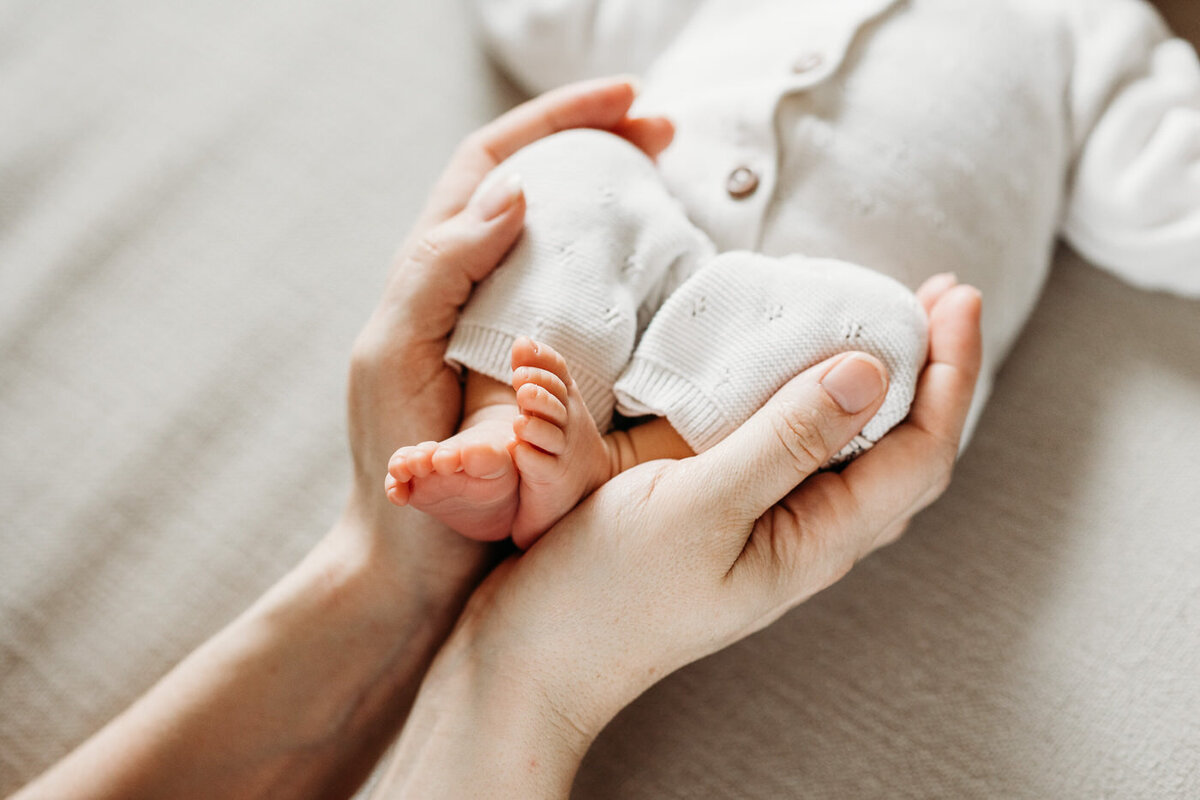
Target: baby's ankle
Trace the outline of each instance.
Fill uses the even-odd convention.
[[[511,419],[518,409],[516,394],[512,386],[489,378],[479,373],[467,371],[463,395],[463,419],[460,430],[470,427],[482,421],[497,419]]]
[[[656,418],[625,430],[616,430],[605,436],[604,440],[608,451],[612,477],[642,463],[663,459],[682,459],[695,455],[694,451],[665,418]]]
[[[608,480],[639,464],[638,456],[633,440],[628,431],[624,430],[615,430],[603,436],[604,443],[608,458]]]

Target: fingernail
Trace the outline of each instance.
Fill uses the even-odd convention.
[[[485,180],[477,190],[470,203],[484,221],[492,220],[506,211],[512,206],[523,191],[523,183],[520,176],[515,173],[509,173],[495,178],[491,177]]]
[[[857,414],[872,404],[884,392],[885,386],[884,376],[874,362],[858,355],[852,355],[839,362],[819,383],[847,414]]]

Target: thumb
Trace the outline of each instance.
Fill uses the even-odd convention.
[[[422,338],[441,338],[448,335],[476,283],[485,278],[501,261],[517,240],[523,229],[525,202],[520,176],[496,171],[481,184],[467,205],[453,216],[427,229],[418,231],[402,246],[388,280],[379,311],[385,312],[392,324],[404,323]]]
[[[756,519],[822,466],[860,431],[881,406],[888,384],[886,368],[876,358],[857,351],[836,356],[814,366],[792,379],[743,425],[710,450],[688,460],[699,473],[685,476],[699,485],[723,487],[709,496],[727,510],[742,514],[747,521]]]
[[[398,268],[412,272],[424,267],[435,275],[451,272],[477,283],[491,272],[515,241],[522,229],[525,209],[523,183],[518,174],[495,169],[478,187],[465,207],[453,216],[420,232],[402,248]]]

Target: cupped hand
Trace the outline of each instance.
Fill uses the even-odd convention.
[[[554,765],[550,754],[567,754],[567,772],[612,715],[662,676],[766,626],[790,608],[838,580],[862,557],[898,536],[911,517],[941,495],[949,481],[980,365],[980,297],[976,290],[939,275],[918,293],[930,316],[930,351],[908,419],[839,473],[817,469],[858,433],[881,405],[887,383],[882,364],[865,354],[843,354],[811,368],[783,387],[768,404],[719,446],[690,459],[648,463],[614,478],[557,525],[526,554],[497,566],[475,593],[431,673],[426,686],[461,685],[452,673],[472,675],[476,708],[495,703],[523,709],[521,716],[543,735],[506,733],[508,742],[526,746],[547,770]]]
[[[540,138],[571,127],[601,128],[622,135],[653,157],[669,144],[674,131],[666,119],[628,117],[635,90],[628,79],[615,78],[574,84],[542,95],[518,107],[466,138],[432,191],[428,204],[395,258],[380,302],[355,342],[348,385],[349,438],[354,462],[354,486],[342,527],[368,532],[369,546],[395,557],[380,559],[405,566],[406,590],[458,591],[484,567],[486,549],[412,510],[396,508],[386,501],[383,489],[388,459],[398,446],[448,437],[459,421],[462,393],[457,374],[443,363],[446,341],[473,286],[497,265],[521,233],[525,207],[519,183],[500,179],[483,183],[486,176],[509,155]]]

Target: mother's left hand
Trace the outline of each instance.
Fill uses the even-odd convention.
[[[487,561],[483,547],[386,501],[382,487],[388,456],[398,444],[447,435],[458,421],[460,395],[457,377],[442,364],[444,342],[473,283],[496,266],[521,231],[524,206],[518,187],[501,183],[476,191],[485,174],[508,154],[544,135],[572,126],[596,126],[620,132],[652,154],[669,143],[671,128],[665,121],[627,119],[634,92],[626,80],[573,85],[525,104],[470,137],[458,151],[392,271],[382,300],[356,343],[350,377],[350,434],[355,463],[354,489],[342,519],[303,562],[282,578],[254,605],[188,657],[126,711],[27,788],[21,797],[326,797],[347,795],[358,786],[406,714],[426,667]]]
[[[498,264],[522,231],[525,206],[519,183],[498,180],[482,185],[486,176],[510,154],[543,137],[568,128],[587,127],[608,130],[623,136],[653,157],[670,143],[674,130],[666,119],[627,116],[636,93],[629,79],[615,78],[573,84],[535,98],[504,115],[468,137],[459,147],[436,185],[421,216],[396,257],[379,304],[356,340],[351,363],[348,395],[349,435],[354,461],[354,485],[341,527],[365,534],[371,558],[384,561],[388,570],[401,569],[407,591],[438,607],[470,589],[486,564],[486,547],[456,534],[417,512],[387,503],[383,489],[388,459],[398,446],[448,437],[457,425],[462,407],[458,375],[443,362],[447,339],[473,286]]]

